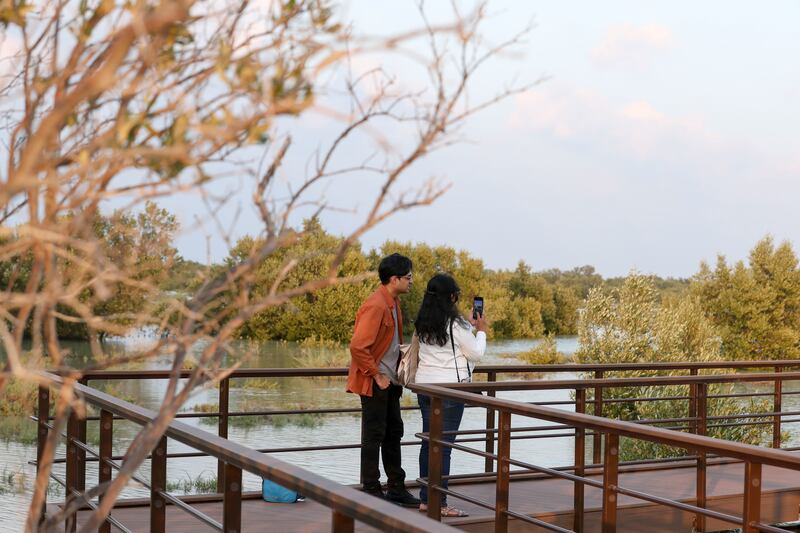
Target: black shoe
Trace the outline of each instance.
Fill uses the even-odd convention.
[[[400,489],[390,489],[387,493],[385,499],[391,502],[404,507],[415,508],[419,507],[420,501],[417,497],[413,496],[409,491],[404,488]]]
[[[383,491],[381,487],[371,488],[367,488],[365,487],[360,490],[365,493],[380,499],[386,499],[386,496]]]

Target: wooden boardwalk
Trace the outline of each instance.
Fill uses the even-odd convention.
[[[331,531],[330,509],[311,501],[289,504],[269,504],[256,498],[242,501],[242,529],[246,532],[308,532]],[[549,478],[545,479],[514,479],[510,487],[510,510],[534,516],[570,530],[572,526],[573,482]],[[650,467],[628,472],[620,472],[619,483],[621,487],[638,490],[666,498],[692,503],[695,489],[695,471],[693,462],[683,466],[659,468]],[[618,532],[691,531],[694,515],[622,495],[619,501]],[[794,471],[765,466],[763,473],[761,517],[766,524],[797,520],[800,501],[800,479]],[[744,472],[742,463],[728,462],[708,466],[707,491],[709,508],[741,517],[742,501],[741,489]],[[448,519],[447,523],[470,532],[493,532],[493,517],[490,511],[470,503],[453,499],[449,502],[469,512],[470,518]],[[199,533],[212,530],[174,506],[168,506],[166,530],[170,532]],[[146,507],[120,507],[113,512],[114,517],[134,531],[145,532],[149,529],[149,514]],[[601,490],[587,486],[585,493],[585,532],[600,531]],[[452,489],[493,504],[495,486],[493,482],[451,484]],[[222,517],[222,502],[192,504],[198,509],[219,521]],[[534,526],[513,520],[508,524],[511,531],[544,531]],[[733,529],[733,525],[709,520],[707,531]],[[373,532],[378,530],[356,523],[356,531]],[[398,508],[397,513],[414,513],[418,511]],[[87,514],[84,510],[79,516],[79,525]]]

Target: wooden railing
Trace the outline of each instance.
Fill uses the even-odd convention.
[[[219,531],[234,533],[241,532],[242,472],[246,471],[302,493],[306,497],[332,509],[332,530],[336,533],[352,532],[356,520],[385,531],[442,533],[454,530],[415,512],[398,512],[397,506],[247,447],[175,420],[168,427],[151,454],[151,475],[149,483],[134,475],[134,479],[150,489],[149,511],[151,533],[165,532],[167,504],[174,505],[207,526]],[[158,416],[154,411],[132,404],[90,387],[78,383],[74,392],[88,404],[100,409],[100,436],[99,451],[92,450],[86,443],[85,421],[70,415],[65,436],[67,441],[66,480],[51,476],[66,487],[68,501],[77,499],[92,509],[97,505],[83,495],[87,483],[85,466],[87,453],[100,462],[98,485],[112,479],[112,469],[120,470],[121,466],[111,455],[113,436],[113,421],[118,418],[145,426]],[[223,504],[223,519],[222,524],[166,491],[167,439],[172,439],[219,460],[224,465]],[[54,430],[46,415],[50,390],[41,387],[39,394],[40,415],[38,419],[41,437]],[[130,531],[111,515],[99,531],[109,531],[112,525],[122,531]],[[76,531],[76,518],[75,514],[67,520],[67,531]]]
[[[415,393],[431,396],[430,433],[417,435],[429,441],[429,477],[418,481],[429,486],[428,515],[439,520],[441,494],[445,493],[493,511],[495,515],[495,532],[506,533],[510,517],[553,531],[565,532],[570,530],[509,509],[508,500],[511,466],[574,482],[573,531],[583,531],[584,511],[584,487],[588,485],[602,489],[602,532],[616,532],[618,495],[623,495],[693,513],[695,517],[694,530],[703,531],[708,517],[742,527],[744,533],[789,531],[760,522],[761,473],[763,464],[800,471],[800,456],[790,452],[706,437],[709,420],[736,419],[739,415],[712,417],[707,416],[708,387],[712,385],[745,382],[775,382],[775,411],[766,413],[745,413],[740,416],[751,418],[769,418],[776,429],[779,443],[780,420],[786,413],[780,412],[780,392],[785,381],[800,381],[800,372],[581,380],[527,381],[439,385],[417,384],[410,386]],[[619,486],[619,437],[642,440],[696,452],[691,458],[696,461],[696,496],[694,505]],[[631,387],[688,385],[692,393],[687,397],[670,397],[670,401],[684,399],[689,402],[691,416],[659,421],[672,424],[684,422],[691,433],[650,426],[654,421],[633,422],[609,419],[585,414],[587,390]],[[565,468],[549,468],[513,459],[510,455],[510,443],[515,432],[535,431],[554,427],[511,427],[511,414],[555,423],[560,430],[573,430],[556,436],[574,438],[574,464]],[[440,465],[444,446],[497,461],[495,504],[486,502],[442,486]],[[499,413],[499,427],[485,431],[496,435],[497,453],[487,452],[444,440],[442,403],[445,398]],[[744,500],[742,517],[706,509],[706,471],[708,457],[713,456],[744,461],[745,471],[742,488]],[[556,389],[574,391],[576,412],[475,394],[481,392],[537,390]],[[592,466],[602,468],[602,483],[584,475],[588,466],[585,460],[586,438],[589,433],[603,438],[602,459]],[[655,401],[657,396],[615,400],[628,402]],[[715,397],[759,396],[761,394],[724,394]]]
[[[548,374],[568,372],[579,372],[595,378],[591,396],[587,403],[592,406],[592,414],[603,416],[605,405],[609,402],[603,398],[602,378],[617,372],[685,372],[693,376],[705,371],[722,370],[768,369],[779,372],[789,368],[800,368],[800,360],[776,361],[674,363],[620,364],[508,365],[492,365],[478,366],[474,371],[477,381],[484,376],[487,382],[494,383],[499,376],[519,374]],[[342,377],[347,375],[347,368],[296,369],[286,368],[237,369],[227,378],[221,380],[218,390],[219,412],[179,413],[176,418],[218,418],[217,435],[227,439],[230,419],[245,416],[272,416],[302,414],[334,415],[360,412],[360,408],[275,409],[243,412],[237,412],[229,410],[230,400],[231,379],[264,378],[283,379],[301,377]],[[170,370],[146,370],[142,371],[87,371],[82,376],[80,382],[85,385],[97,380],[167,380],[171,375]],[[302,452],[360,448],[360,443],[341,443],[343,444],[300,447],[281,447],[263,448],[258,451],[266,453]],[[784,394],[779,380],[774,383],[773,395],[776,414],[772,416],[773,430],[773,447],[779,448],[782,418],[779,414]],[[601,434],[593,434],[593,463],[601,462]],[[487,408],[485,427],[487,431],[496,428],[496,416],[493,410]],[[495,439],[487,432],[484,438],[486,453],[494,452]],[[204,456],[199,451],[169,454],[169,458]],[[217,478],[220,485],[224,475],[224,465],[220,460],[217,467]],[[484,472],[491,472],[495,468],[490,458],[485,459]],[[539,402],[538,405],[566,405],[575,402]],[[85,420],[80,420],[76,430],[85,435]],[[409,440],[402,442],[404,446],[419,445],[419,440]],[[188,377],[191,371],[185,370],[180,373],[181,377]],[[418,407],[405,407],[404,410],[418,410]],[[487,395],[494,396],[494,390],[488,390]],[[690,403],[690,410],[696,410],[696,406]],[[86,420],[98,420],[96,416]],[[40,436],[40,446],[44,443]]]
[[[714,426],[753,425],[772,425],[772,445],[779,449],[782,424],[800,420],[789,418],[800,413],[782,410],[782,398],[800,391],[783,391],[783,382],[797,375],[783,370],[800,367],[800,361],[757,361],[753,362],[726,362],[584,365],[498,365],[477,367],[475,374],[488,380],[471,385],[485,391],[489,400],[500,390],[563,389],[575,391],[575,400],[536,402],[539,407],[574,406],[575,412],[584,413],[590,406],[592,414],[603,415],[607,405],[621,400],[604,397],[603,391],[611,387],[654,384],[661,380],[689,379],[690,394],[670,399],[687,400],[690,416],[669,420],[670,428],[688,430],[701,435]],[[100,480],[108,480],[115,463],[123,457],[112,455],[110,445],[114,420],[128,419],[128,414],[102,408],[99,416],[83,418],[72,417],[67,425],[68,443],[67,458],[55,461],[67,463],[67,495],[85,489],[85,463],[101,461]],[[331,415],[360,412],[360,408],[279,409],[239,412],[229,410],[231,379],[264,378],[327,377],[345,376],[348,369],[238,369],[219,383],[219,411],[207,413],[178,413],[176,418],[197,418],[216,417],[218,421],[217,435],[224,443],[227,438],[230,420],[235,417],[310,414]],[[727,422],[706,416],[707,400],[721,397],[772,397],[773,411],[766,413],[749,413],[739,421]],[[473,405],[486,410],[485,429],[459,432],[458,445],[483,441],[484,475],[495,475],[496,446],[507,445],[500,438],[496,410],[490,405]],[[169,379],[171,371],[87,371],[81,376],[79,389],[92,394],[85,396],[90,404],[92,395],[104,394],[87,386],[98,380],[138,380]],[[170,453],[166,448],[156,448],[156,462],[173,458],[215,456],[218,462],[217,488],[223,494],[229,468],[225,459],[201,446],[189,452]],[[772,381],[772,392],[708,395],[708,384],[734,381]],[[575,428],[576,448],[586,449],[586,438],[592,438],[592,462],[583,464],[584,469],[604,464],[601,441],[604,431],[587,428]],[[503,374],[543,374],[579,371],[595,378],[586,380],[541,380],[521,382],[496,381]],[[249,451],[257,454],[356,449],[361,443],[342,443],[315,446],[267,448]],[[49,391],[41,389],[38,414],[40,454],[49,430]],[[689,376],[673,378],[604,379],[614,372],[684,372]],[[100,422],[100,451],[94,452],[86,447],[86,423],[93,420]],[[771,369],[773,374],[737,374],[733,376],[703,375],[704,371],[720,370]],[[564,438],[564,435],[525,435],[513,430],[508,440],[535,438]],[[176,497],[160,495],[164,487],[157,487],[156,495],[180,507]],[[692,457],[698,464],[698,476],[704,477],[704,457]],[[475,479],[479,474],[451,475],[455,481]],[[666,421],[639,421],[639,426],[662,424]],[[658,398],[627,398],[623,401],[654,401]],[[578,468],[577,459],[575,465],[554,469],[566,472]],[[404,440],[403,445],[419,445],[420,440]],[[704,516],[698,512],[698,526],[702,528]],[[188,377],[190,370],[180,372],[182,377]],[[195,432],[200,430],[174,422]],[[704,484],[698,481],[698,496]],[[221,524],[204,520],[215,527]],[[142,409],[122,402],[130,408]],[[528,428],[538,432],[542,428]]]

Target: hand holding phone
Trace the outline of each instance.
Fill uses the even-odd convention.
[[[473,319],[476,320],[479,316],[482,317],[484,313],[484,301],[483,297],[479,296],[475,296],[473,302]]]

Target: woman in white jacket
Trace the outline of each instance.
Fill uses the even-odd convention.
[[[460,294],[460,290],[455,280],[448,274],[436,274],[428,283],[420,310],[415,322],[416,333],[419,338],[419,361],[415,379],[416,383],[447,383],[471,381],[472,369],[486,351],[486,324],[484,316],[472,320],[472,312],[467,319],[460,314],[457,304]],[[443,404],[443,432],[458,431],[464,410],[464,403],[444,399]],[[418,394],[418,399],[423,421],[423,432],[430,432],[430,397]],[[419,457],[421,478],[428,478],[428,442],[423,440]],[[465,512],[447,505],[447,494],[441,494],[442,516],[468,516]],[[451,447],[443,447],[441,476],[448,476],[450,472]],[[427,511],[427,488],[423,486],[420,492],[420,511]],[[455,435],[444,434],[444,440],[451,442],[455,441]],[[472,327],[477,328],[477,334],[472,334]],[[447,488],[446,478],[442,483],[443,488]]]

